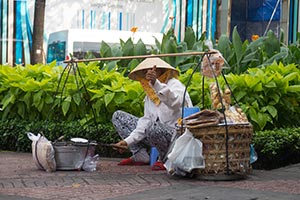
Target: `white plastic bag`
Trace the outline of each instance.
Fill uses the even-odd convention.
[[[36,165],[39,169],[42,169],[48,172],[51,172],[56,171],[55,151],[50,141],[48,141],[48,139],[43,136],[42,137],[39,133],[37,136],[30,132],[27,133],[28,138],[32,141],[32,153],[33,159]]]
[[[168,174],[173,176],[175,175],[182,176],[186,176],[187,174],[188,173],[184,171],[178,167],[173,164],[175,163],[172,163],[168,158],[164,164],[164,168],[165,167],[168,173]]]
[[[206,166],[205,165],[202,153],[202,143],[199,139],[195,138],[189,130],[187,128],[183,135],[177,138],[177,139],[172,150],[168,155],[168,158],[170,162],[174,165],[174,169],[178,168],[186,172],[190,173],[193,169],[198,169],[203,168]]]
[[[96,171],[97,167],[97,161],[99,160],[99,156],[97,153],[95,156],[91,157],[92,156],[87,156],[87,158],[86,158],[82,167],[84,171],[86,171],[91,172]]]

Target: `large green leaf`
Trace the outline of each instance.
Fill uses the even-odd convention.
[[[183,65],[179,65],[181,66],[179,68],[182,73],[188,71],[186,70],[191,69],[197,64],[195,63],[187,63]]]
[[[100,49],[100,53],[101,57],[111,57],[112,55],[111,48],[106,42],[102,41]]]
[[[292,86],[288,86],[287,89],[288,92],[296,93],[300,93],[300,85],[290,85]]]
[[[237,61],[237,65],[239,68],[239,62],[240,64],[243,55],[243,51],[242,47],[243,43],[242,43],[241,39],[237,30],[237,27],[234,27],[232,35],[232,41]]]
[[[119,57],[123,55],[123,53],[120,47],[120,46],[113,45],[111,48],[112,56],[115,57]]]
[[[62,107],[63,115],[66,116],[69,110],[70,106],[71,103],[69,101],[65,101],[63,102],[62,103]]]
[[[81,101],[81,97],[79,93],[75,93],[72,98],[73,98],[73,99],[75,103],[75,104],[79,106]]]
[[[139,93],[135,90],[131,89],[130,88],[127,92],[128,97],[130,97],[130,99],[134,99],[138,98]]]
[[[26,105],[27,109],[29,109],[31,104],[31,92],[26,92],[22,99]]]
[[[268,105],[266,107],[267,110],[273,118],[277,117],[277,110],[274,106]]]
[[[104,98],[105,106],[108,106],[111,102],[113,99],[115,95],[115,93],[108,93],[104,95]]]
[[[162,50],[162,53],[177,53],[177,44],[178,46],[176,39],[177,38],[171,37],[170,39],[165,42]],[[165,59],[171,66],[176,67],[177,62],[176,61],[176,57],[166,57]]]
[[[33,106],[35,106],[37,108],[39,105],[41,101],[43,101],[42,97],[43,93],[43,91],[38,91],[37,93],[33,94]]]
[[[288,56],[288,52],[284,51],[277,53],[264,62],[264,65],[272,64],[274,61],[278,61],[277,62],[287,57]]]
[[[106,70],[110,71],[114,70],[117,64],[117,61],[111,61],[107,63],[106,62],[105,68],[102,69],[108,69]]]
[[[239,101],[244,98],[244,97],[248,95],[249,94],[245,91],[240,91],[236,93],[234,93],[234,94],[237,100],[238,101]]]
[[[268,57],[270,57],[275,54],[280,52],[280,42],[272,30],[269,30],[267,35],[267,39],[266,39],[264,44],[265,46],[265,51]]]
[[[24,107],[26,107],[24,103],[22,102],[18,102],[17,105],[17,109],[18,115],[19,115],[23,118],[25,118],[26,110],[26,108]]]
[[[270,95],[270,99],[271,97],[274,102],[273,104],[277,104],[280,100],[280,95],[276,93],[272,93],[272,95]],[[272,102],[270,102],[270,105],[272,105]]]
[[[117,105],[121,105],[126,102],[127,99],[125,93],[116,93],[113,100],[114,100],[115,104]]]
[[[52,101],[54,101],[52,96],[51,95],[47,93],[44,97],[44,100],[46,104],[50,104],[54,102]]]
[[[257,58],[257,51],[258,50],[254,51],[246,55],[243,59],[241,63],[245,64],[250,62],[259,61]]]
[[[100,88],[102,89],[88,89],[88,91],[92,92],[90,93],[94,93],[94,94],[91,99],[91,100],[98,99],[103,97],[105,93],[105,88]]]
[[[5,95],[1,102],[2,106],[1,110],[2,109],[3,110],[10,104],[14,104],[14,103],[16,99],[16,97],[12,94],[9,93]]]
[[[281,79],[282,82],[288,82],[299,77],[300,75],[298,72],[294,72],[290,73]]]
[[[38,111],[41,112],[42,112],[44,104],[44,103],[43,99],[42,101],[40,101],[39,105],[37,107]]]
[[[140,38],[136,44],[135,43],[134,50],[134,55],[146,55],[146,47],[144,43],[143,43],[141,39]]]
[[[193,27],[187,27],[185,31],[185,34],[184,41],[187,45],[188,50],[189,49],[192,49],[194,45],[194,44],[196,41],[196,39],[194,31],[192,28]]]
[[[268,118],[267,114],[258,112],[257,115],[258,117],[257,122],[258,124],[261,129],[262,131],[265,126],[266,126],[268,119]]]
[[[267,84],[263,85],[268,88],[276,88],[277,86],[275,82],[273,81],[268,82]]]
[[[71,96],[67,96],[62,103],[61,107],[62,106],[63,115],[66,116],[69,110],[71,104],[72,98]]]
[[[124,56],[130,56],[134,55],[134,45],[132,39],[128,39],[124,44],[122,47],[123,55]]]
[[[221,35],[221,36],[218,41],[217,48],[222,54],[224,58],[228,61],[228,58],[231,57],[229,56],[235,52],[233,52],[231,50],[231,46],[230,48],[231,42],[227,36],[225,35]]]
[[[249,115],[252,121],[256,122],[258,125],[258,121],[259,121],[257,113],[255,109],[251,107],[250,107],[249,111]]]
[[[264,43],[266,39],[265,37],[261,37],[256,40],[250,43],[247,48],[247,52],[254,52],[258,50],[259,49],[261,49],[264,44]]]

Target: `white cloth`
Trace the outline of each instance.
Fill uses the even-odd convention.
[[[157,119],[161,122],[175,129],[176,121],[181,117],[182,109],[182,105],[185,87],[178,79],[172,78],[166,84],[162,83],[157,79],[153,87],[161,101],[161,103],[157,106],[146,96],[144,104],[144,116],[139,119],[136,129],[126,138],[124,139],[129,146],[137,143],[145,138],[145,132],[146,128],[151,126]],[[185,97],[185,106],[190,107],[193,105],[187,91]]]

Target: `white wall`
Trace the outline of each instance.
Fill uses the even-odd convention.
[[[138,31],[157,32],[161,32],[164,23],[164,19],[168,19],[164,10],[163,2],[167,0],[63,0],[49,0],[46,2],[45,17],[45,33],[47,36],[52,32],[70,28],[76,28],[120,30],[120,24],[122,30],[129,30],[134,26],[138,27]],[[28,0],[28,4],[32,20],[33,18],[34,4],[35,0]],[[120,22],[120,13],[122,13],[122,17]],[[109,17],[109,12],[110,14],[110,20]]]

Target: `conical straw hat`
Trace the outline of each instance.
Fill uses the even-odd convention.
[[[179,75],[179,72],[173,67],[169,64],[163,60],[159,58],[155,57],[153,58],[148,58],[143,61],[133,70],[128,74],[129,78],[133,80],[137,80],[137,77],[144,77],[145,75],[145,71],[142,70],[148,69],[152,69],[155,65],[157,69],[158,68],[169,69],[173,70],[174,74]]]

